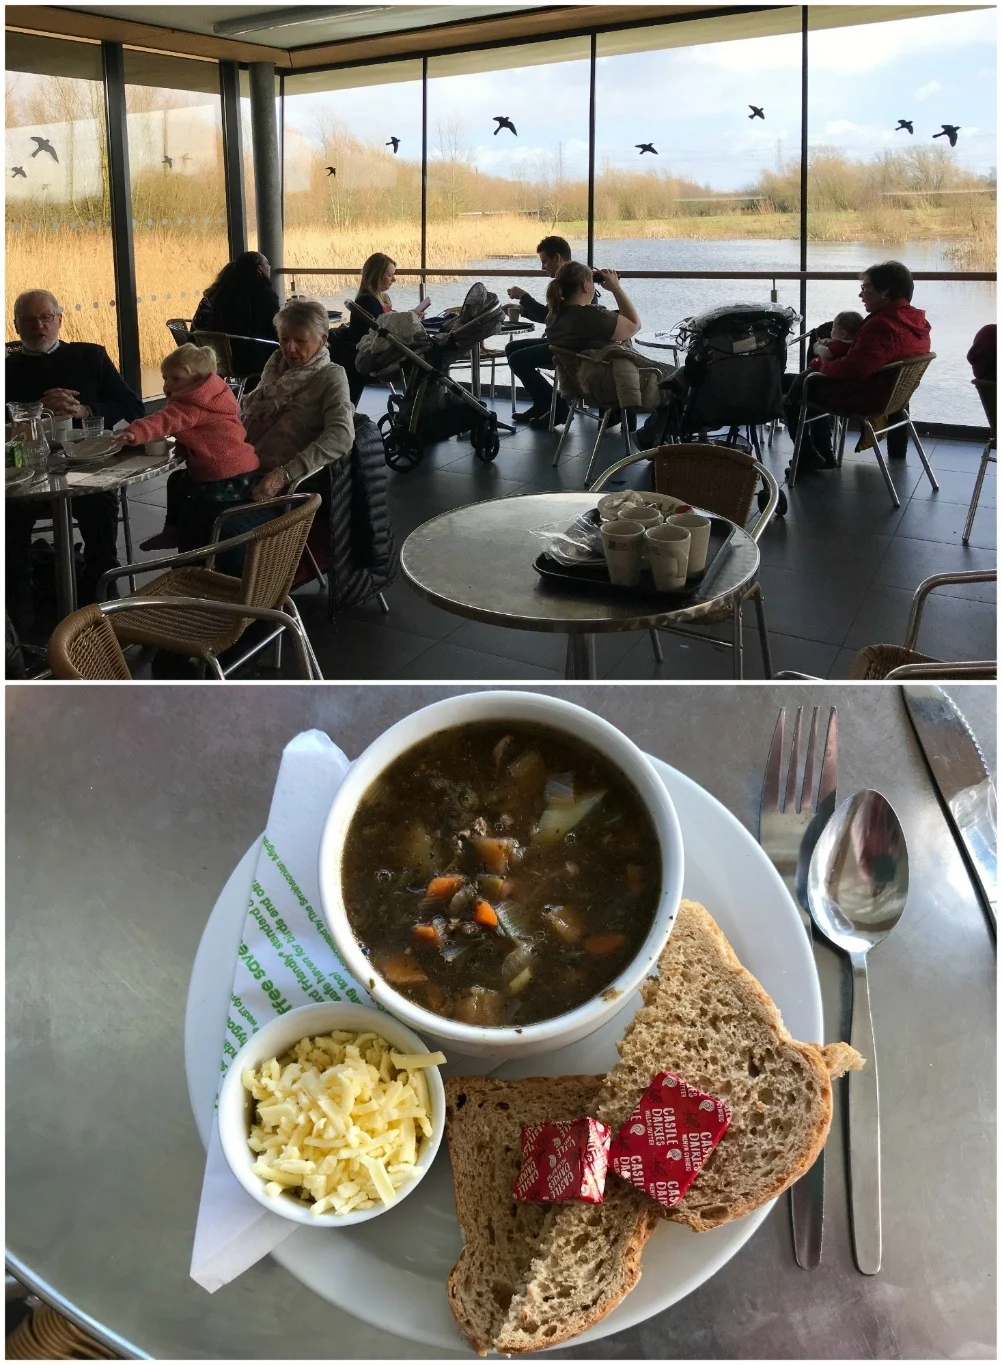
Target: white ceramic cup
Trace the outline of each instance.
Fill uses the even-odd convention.
[[[642,567],[645,527],[637,521],[618,520],[602,523],[601,531],[605,556],[611,583],[624,586],[636,586],[639,582]]]
[[[645,531],[645,539],[655,586],[658,591],[672,591],[684,588],[686,579],[691,539],[688,529],[667,523]]]
[[[520,305],[517,301],[505,305],[505,311],[509,322],[514,323],[518,322],[520,315]]]
[[[144,447],[146,454],[153,456],[166,456],[169,452],[170,447],[166,439],[147,442]]]
[[[69,416],[53,417],[53,440],[63,446],[73,440],[73,419]]]
[[[690,545],[687,574],[690,577],[703,571],[706,565],[711,524],[708,518],[696,513],[675,514],[668,518],[668,524],[687,529],[690,534]]]

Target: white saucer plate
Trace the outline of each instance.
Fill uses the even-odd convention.
[[[346,1231],[299,1229],[272,1253],[276,1261],[320,1296],[367,1323],[435,1349],[464,1350],[447,1305],[445,1284],[463,1245],[455,1209],[451,1171],[444,1144],[437,1162],[410,1199],[379,1219]],[[822,1040],[821,996],[811,950],[793,902],[764,852],[740,822],[707,792],[678,771],[653,758],[674,802],[682,828],[686,860],[684,897],[702,902],[712,913],[737,954],[775,1000],[794,1038]],[[246,853],[224,888],[209,918],[194,962],[186,1010],[185,1057],[192,1108],[203,1145],[209,1143],[220,1053],[205,1041],[223,1039],[235,963],[260,841]],[[732,1258],[769,1214],[772,1204],[703,1235],[665,1221],[644,1249],[640,1284],[608,1317],[572,1344],[595,1341],[651,1318],[696,1289]],[[604,1073],[617,1061],[615,1046],[640,1001],[636,995],[599,1032],[569,1047],[498,1067],[495,1074],[506,1076]],[[482,1074],[491,1064],[481,1059],[452,1057],[445,1074]]]

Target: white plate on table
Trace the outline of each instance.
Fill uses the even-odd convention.
[[[356,1228],[335,1231],[300,1228],[271,1253],[276,1261],[317,1294],[367,1323],[439,1350],[465,1350],[447,1306],[446,1279],[463,1246],[455,1210],[451,1172],[443,1143],[442,1153],[417,1190],[399,1208]],[[701,901],[711,911],[741,960],[774,998],[794,1038],[822,1041],[821,996],[812,954],[797,911],[782,881],[756,841],[724,806],[680,772],[653,758],[677,809],[685,847],[684,897]],[[193,967],[185,1019],[186,1070],[193,1112],[203,1145],[208,1143],[234,969],[260,841],[247,852],[223,889],[206,925]],[[569,1345],[598,1340],[650,1318],[696,1289],[735,1255],[768,1215],[772,1204],[703,1235],[664,1221],[644,1249],[641,1282],[609,1316]],[[569,1047],[497,1067],[495,1074],[506,1077],[606,1072],[617,1060],[615,1047],[640,1000],[636,995],[598,1033]],[[443,1070],[448,1074],[482,1073],[491,1063],[459,1057]]]
[[[65,455],[68,464],[78,467],[100,464],[128,449],[120,443],[113,441],[110,436],[99,436],[83,440],[73,441],[64,447]]]

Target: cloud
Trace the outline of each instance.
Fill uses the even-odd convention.
[[[850,132],[860,132],[861,130],[859,125],[852,121],[843,119],[837,119],[826,122],[824,131],[826,135],[833,136],[840,136]]]
[[[920,101],[924,100],[943,89],[942,85],[939,81],[934,79],[925,83],[914,92],[914,98]]]

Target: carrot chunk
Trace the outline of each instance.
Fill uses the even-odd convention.
[[[453,875],[439,876],[432,878],[427,887],[425,894],[427,898],[435,900],[451,898],[464,885],[465,879],[462,875],[454,874]]]
[[[374,965],[391,985],[415,985],[427,982],[427,975],[418,964],[404,952],[373,959]]]
[[[413,936],[418,942],[430,944],[436,946],[440,946],[440,937],[439,932],[435,925],[426,923],[418,923],[414,925],[412,930]]]
[[[484,927],[491,928],[496,928],[498,925],[498,917],[495,911],[486,900],[480,899],[477,902],[474,912],[474,918],[476,922]]]
[[[616,951],[625,941],[625,935],[617,933],[591,935],[584,940],[584,947],[591,955],[600,957],[608,955]]]

